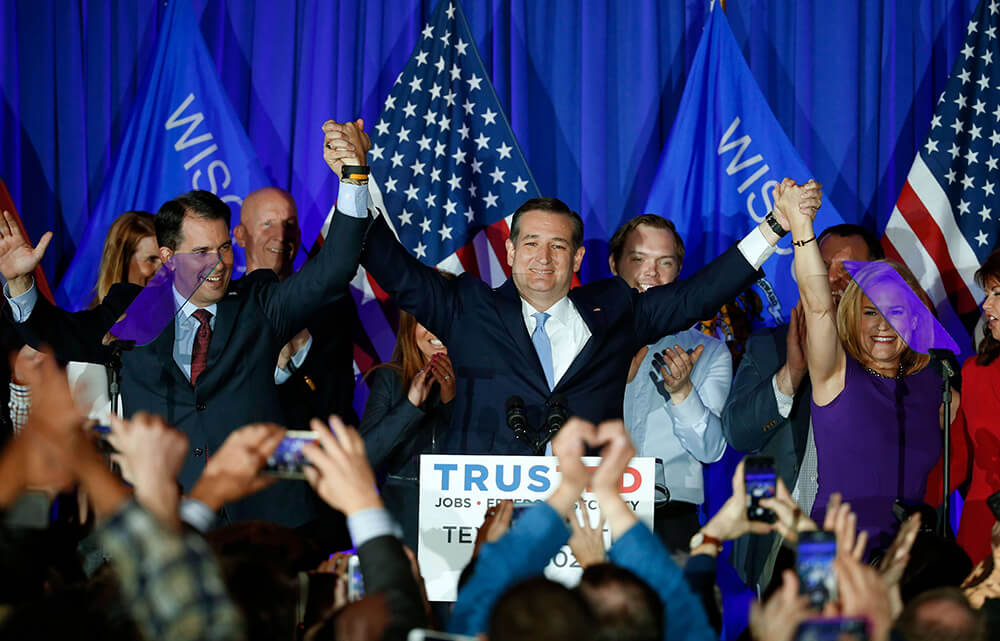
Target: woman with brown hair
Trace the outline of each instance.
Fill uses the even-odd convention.
[[[969,479],[970,483],[962,511],[957,540],[975,564],[991,554],[991,527],[997,520],[986,503],[987,497],[1000,490],[1000,253],[1000,252],[995,249],[975,274],[976,283],[985,290],[986,297],[982,305],[984,316],[984,335],[978,347],[977,354],[967,359],[962,368],[962,404],[952,426],[952,445],[950,481],[953,489]],[[928,488],[928,501],[934,504],[940,503],[940,477]]]
[[[96,288],[96,297],[92,306],[100,303],[114,284],[128,282],[145,286],[162,265],[155,233],[154,215],[144,211],[129,211],[120,215],[110,226],[105,241]]]
[[[415,551],[418,539],[419,455],[437,453],[437,445],[451,421],[451,403],[456,393],[455,375],[445,346],[409,313],[401,311],[397,341],[392,361],[376,366],[367,375],[370,393],[359,429],[363,437],[370,462],[383,478],[380,489],[384,503],[403,528],[405,544]]]
[[[868,533],[868,549],[889,547],[897,524],[892,507],[897,499],[918,503],[924,499],[928,475],[939,458],[942,446],[940,428],[941,378],[928,364],[926,332],[936,339],[937,324],[927,305],[927,297],[907,267],[887,261],[853,263],[852,279],[838,305],[834,304],[827,269],[818,248],[811,218],[800,214],[791,220],[795,267],[806,330],[806,357],[812,389],[811,436],[815,443],[817,492],[811,516],[820,523],[831,492],[839,492],[857,515],[859,529]],[[801,188],[784,184],[778,188]]]

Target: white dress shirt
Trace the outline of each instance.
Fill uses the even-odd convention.
[[[591,336],[591,332],[571,300],[565,296],[545,311],[551,316],[545,322],[544,330],[548,337],[552,348],[553,370],[553,381],[556,386],[568,370],[572,362],[581,351]],[[532,315],[539,312],[522,297],[522,314],[529,337],[534,333],[538,320]]]

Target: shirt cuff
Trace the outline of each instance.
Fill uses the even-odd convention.
[[[347,517],[347,524],[353,544],[356,550],[368,541],[381,536],[390,535],[402,540],[402,531],[385,508],[379,507],[362,510]]]
[[[337,203],[337,209],[342,213],[354,218],[367,218],[369,203],[369,194],[367,185],[356,185],[344,182],[340,182]]]
[[[290,367],[286,365],[286,369],[275,366],[274,380],[276,385],[281,385],[291,378],[295,371],[301,368],[308,355],[310,349],[313,343],[313,338],[311,333],[305,345],[294,354],[289,361]]]
[[[781,392],[778,386],[777,375],[776,373],[771,379],[774,394],[777,405],[778,412],[782,418],[788,418],[792,409],[794,398]]]
[[[776,246],[769,244],[759,227],[755,227],[750,233],[739,242],[738,249],[747,261],[752,265],[755,270],[760,269],[763,264],[776,250]]]
[[[691,427],[704,422],[706,408],[698,393],[697,388],[693,387],[691,391],[685,399],[679,404],[674,404],[672,400],[665,401],[666,410],[673,420],[675,426],[687,427]]]
[[[215,512],[202,502],[196,499],[186,497],[181,499],[179,510],[181,520],[203,534],[207,533],[215,524],[217,518]]]
[[[12,312],[13,320],[18,323],[25,322],[30,316],[37,301],[37,290],[34,285],[34,280],[32,280],[32,286],[25,292],[11,299],[9,286],[6,282],[3,287],[3,293],[11,308]]]

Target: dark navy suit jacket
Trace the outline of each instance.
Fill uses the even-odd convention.
[[[406,252],[380,216],[371,226],[361,258],[363,265],[393,300],[445,343],[455,370],[457,385],[451,424],[441,450],[448,453],[531,455],[531,447],[516,438],[506,425],[505,402],[515,394],[524,400],[529,426],[541,427],[546,411],[546,401],[555,394],[565,395],[570,413],[594,422],[622,417],[624,391],[630,362],[639,348],[715,314],[724,303],[760,277],[735,246],[689,278],[639,294],[619,278],[605,279],[570,290],[569,297],[591,331],[591,337],[551,393],[523,320],[520,297],[511,279],[495,290],[469,274],[450,281]]]
[[[180,475],[181,484],[190,491],[204,468],[207,457],[214,453],[233,430],[249,423],[267,421],[285,424],[273,375],[277,357],[284,344],[306,325],[312,314],[321,306],[346,293],[347,285],[356,271],[362,240],[369,221],[338,215],[335,219],[322,250],[297,273],[280,283],[271,270],[259,270],[234,282],[218,305],[205,370],[193,387],[173,359],[174,327],[173,321],[150,343],[122,354],[122,396],[127,416],[141,410],[163,416],[188,436],[191,448]],[[27,322],[17,325],[31,344],[49,344],[60,359],[106,363],[107,353],[100,341],[142,288],[124,283],[113,287],[101,305],[92,310],[71,314],[51,305],[41,296]],[[316,516],[317,502],[310,488],[301,481],[284,481],[223,509],[229,520],[263,519],[294,527],[309,521]]]

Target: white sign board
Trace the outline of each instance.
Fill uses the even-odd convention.
[[[514,500],[515,505],[543,501],[558,487],[560,476],[557,457],[509,456],[421,455],[418,559],[424,576],[429,599],[436,601],[455,601],[459,575],[471,557],[478,530],[483,522],[487,509],[506,499]],[[638,457],[629,462],[620,484],[622,497],[648,527],[653,528],[655,458]],[[546,567],[545,576],[571,586],[578,582],[583,570],[576,562],[568,546],[564,546]],[[594,526],[598,523],[600,513],[596,497],[588,491],[583,494]],[[602,459],[595,457],[585,457],[585,465],[596,467]],[[605,544],[610,546],[610,533],[605,529]]]

